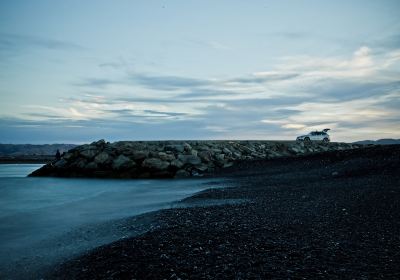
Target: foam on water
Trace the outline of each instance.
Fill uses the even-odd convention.
[[[59,244],[68,243],[69,251],[58,249],[65,254],[75,254],[88,249],[92,246],[99,246],[103,242],[112,242],[114,238],[105,238],[98,242],[90,242],[86,247],[79,243],[74,247],[74,240],[63,241],[70,232],[97,224],[104,223],[160,209],[172,207],[173,202],[184,198],[194,193],[211,187],[206,180],[125,180],[38,178],[22,177],[39,167],[39,165],[0,165],[0,271],[8,278],[4,271],[13,271],[13,266],[20,265],[34,271],[41,266],[33,260],[39,256],[42,261],[50,262],[58,258],[51,252],[53,244]],[[117,234],[114,239],[119,239]]]

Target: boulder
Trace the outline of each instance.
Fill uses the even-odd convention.
[[[177,159],[176,159],[172,161],[171,160],[170,166],[171,168],[176,169],[181,169],[184,165],[185,164],[181,161]]]
[[[182,145],[166,145],[164,149],[166,151],[171,151],[176,153],[180,153],[184,152],[184,146]]]
[[[89,162],[85,167],[85,169],[94,170],[98,168],[98,164],[94,162]]]
[[[227,155],[231,155],[233,153],[227,148],[223,148],[223,153]]]
[[[94,161],[95,163],[100,164],[105,164],[110,163],[112,159],[109,154],[108,154],[105,152],[101,152],[101,153],[96,156],[95,155]]]
[[[173,154],[169,154],[164,152],[159,152],[158,155],[159,158],[164,161],[170,161],[170,162],[174,160],[175,160],[175,156]]]
[[[102,139],[91,143],[90,145],[92,146],[103,147],[107,144],[106,143],[104,139]]]
[[[219,161],[221,161],[219,162],[224,161],[225,155],[223,154],[217,154],[215,155],[214,156],[215,160]]]
[[[71,160],[74,156],[75,155],[71,152],[69,152],[65,153],[62,157],[63,159],[67,161]]]
[[[54,167],[58,168],[62,168],[66,167],[67,163],[67,162],[66,160],[62,158],[63,159],[58,160],[54,165]]]
[[[198,164],[200,165],[196,165],[194,168],[198,171],[202,173],[206,172],[208,169],[209,168],[208,165],[204,164]]]
[[[142,163],[142,167],[154,170],[165,170],[169,167],[170,163],[162,160],[158,158],[146,158]]]
[[[93,146],[89,146],[88,148],[80,152],[80,154],[84,157],[88,159],[91,159],[96,156],[99,152],[98,148]]]
[[[178,170],[175,175],[174,177],[177,178],[183,178],[190,177],[190,173],[188,171],[184,170]]]
[[[192,148],[190,144],[186,143],[183,144],[184,150],[184,151],[189,152],[193,149]]]
[[[129,169],[135,166],[136,164],[134,161],[127,157],[123,155],[119,155],[113,162],[112,164],[112,168],[116,170],[120,170]]]
[[[79,158],[77,159],[73,162],[72,167],[75,167],[79,169],[85,169],[88,163],[88,161],[84,158]]]
[[[179,154],[178,159],[185,164],[187,164],[196,165],[201,163],[201,159],[198,157],[194,155],[180,155]]]
[[[241,153],[236,151],[234,152],[233,153],[233,157],[237,159],[240,159],[241,157]]]
[[[201,159],[201,161],[206,163],[211,161],[212,160],[212,156],[211,152],[207,151],[200,151],[197,156]]]
[[[148,157],[149,153],[149,151],[132,151],[131,156],[132,159],[136,161],[141,161]]]

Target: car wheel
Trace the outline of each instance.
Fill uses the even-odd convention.
[[[308,143],[312,141],[309,139],[311,138],[307,137],[303,139],[305,140],[304,141]]]
[[[329,141],[329,139],[328,138],[325,138],[324,137],[323,142],[328,143]]]

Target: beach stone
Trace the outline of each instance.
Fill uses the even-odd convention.
[[[123,155],[119,155],[113,162],[112,164],[112,168],[116,170],[120,170],[127,169],[134,167],[136,164],[134,161],[127,157]]]
[[[169,166],[170,165],[169,162],[162,161],[161,159],[155,158],[148,158],[144,160],[142,164],[142,167],[155,170],[166,170]]]

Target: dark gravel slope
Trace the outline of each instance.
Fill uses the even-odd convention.
[[[64,264],[52,273],[50,278],[73,279],[289,279],[400,279],[400,146],[377,147],[321,154],[306,157],[265,161],[245,162],[227,170],[221,176],[231,178],[236,187],[202,192],[186,201],[202,201],[206,199],[249,199],[244,204],[175,209],[166,210],[159,213],[164,226],[135,238],[119,241],[97,249],[88,254]]]

